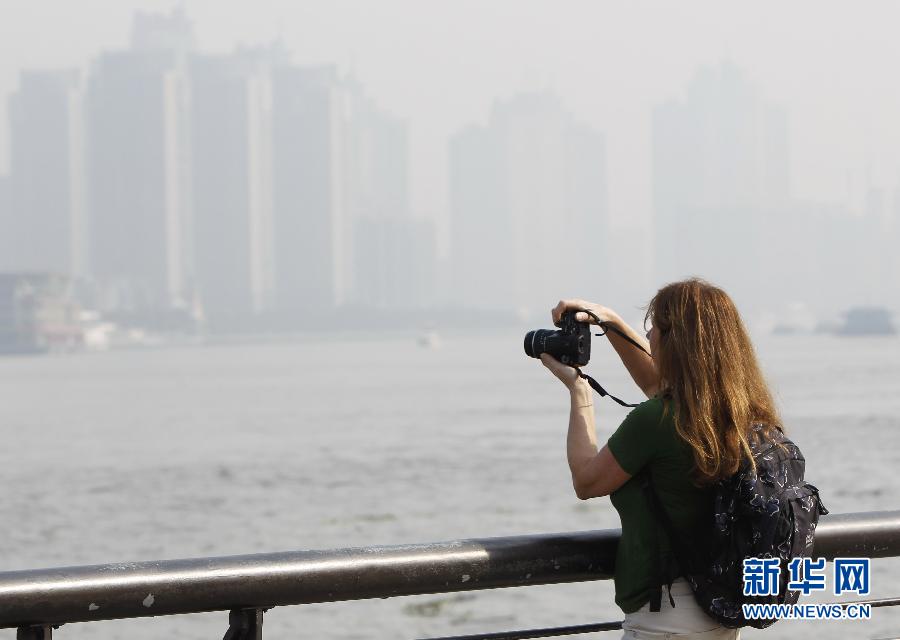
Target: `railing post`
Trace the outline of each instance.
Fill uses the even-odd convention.
[[[17,628],[16,640],[51,640],[52,636],[53,626],[49,625],[38,625],[34,626],[21,626]]]
[[[262,640],[263,615],[264,609],[234,609],[229,612],[229,627],[222,640]]]

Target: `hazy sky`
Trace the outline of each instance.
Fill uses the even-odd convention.
[[[607,134],[612,215],[617,224],[644,223],[650,214],[650,115],[653,104],[680,96],[697,66],[729,60],[746,69],[768,101],[784,105],[790,113],[794,194],[800,197],[858,203],[867,184],[894,189],[900,178],[900,4],[891,1],[739,2],[710,1],[648,2],[486,0],[324,0],[320,2],[191,0],[184,3],[202,51],[228,51],[237,43],[255,44],[281,38],[298,63],[336,62],[344,70],[353,69],[376,100],[390,112],[410,119],[413,150],[412,201],[416,214],[446,217],[446,138],[462,125],[486,119],[492,101],[520,90],[548,88],[557,92],[574,113]],[[0,173],[8,170],[7,98],[22,68],[71,66],[84,67],[100,50],[125,46],[135,9],[170,11],[173,0],[3,0],[0,9]]]

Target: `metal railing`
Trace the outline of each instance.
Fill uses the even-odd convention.
[[[18,638],[50,639],[54,627],[68,623],[217,611],[230,611],[226,640],[261,639],[264,610],[278,606],[610,579],[620,530],[598,531],[475,539],[423,544],[290,552],[30,570],[0,573],[0,628],[18,627]],[[900,556],[900,510],[823,516],[817,531],[814,555],[831,559],[837,556],[878,558]],[[561,631],[562,628],[472,636],[484,638],[542,637],[530,633]],[[618,627],[617,622],[582,626],[584,632]],[[582,627],[567,627],[569,634]]]

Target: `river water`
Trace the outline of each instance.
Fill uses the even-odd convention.
[[[299,337],[283,341],[179,347],[91,354],[0,359],[0,423],[5,445],[0,451],[0,520],[5,524],[0,546],[0,567],[6,570],[72,565],[430,541],[618,527],[618,519],[607,498],[580,502],[572,492],[565,456],[568,399],[564,388],[537,362],[522,355],[522,333],[447,334],[440,349],[422,349],[412,335]],[[790,433],[808,457],[807,474],[833,513],[900,508],[896,470],[900,467],[900,339],[845,339],[813,336],[762,338],[756,346],[774,388]],[[268,638],[414,638],[622,619],[612,600],[612,582],[601,582],[280,608],[268,612],[264,627]],[[153,619],[68,625],[56,633],[62,638],[221,638],[227,626],[226,612]],[[876,609],[869,623],[781,622],[765,632],[744,632],[744,638],[880,638],[900,634],[900,611]],[[610,391],[627,399],[640,399],[607,343],[597,340],[590,370]],[[900,597],[900,560],[874,561],[872,597]],[[626,412],[608,400],[596,401],[599,438],[603,442]],[[579,637],[618,638],[618,631]],[[0,639],[16,637],[8,629]]]

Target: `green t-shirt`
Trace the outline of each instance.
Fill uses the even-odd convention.
[[[690,477],[693,461],[690,446],[676,434],[672,408],[665,413],[662,399],[652,398],[633,409],[609,439],[607,444],[616,461],[628,474],[635,476],[647,466],[651,466],[654,489],[676,528],[685,532],[697,531],[711,507],[711,493],[694,486]],[[611,500],[621,519],[622,533],[617,551],[615,569],[615,601],[625,614],[635,612],[649,601],[657,564],[661,559],[671,560],[671,551],[665,532],[657,524],[649,509],[638,477],[633,477],[611,495]]]

